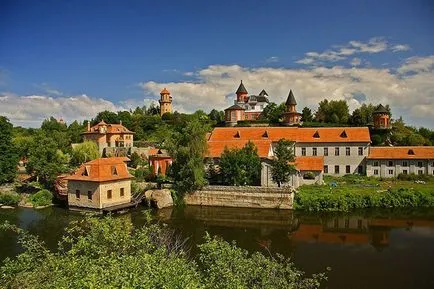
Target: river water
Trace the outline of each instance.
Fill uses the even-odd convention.
[[[203,242],[203,236],[206,231],[213,235],[218,235],[227,240],[235,240],[239,246],[248,250],[267,252],[264,248],[274,253],[280,253],[291,258],[297,266],[309,274],[326,271],[328,267],[332,270],[328,272],[329,280],[323,288],[434,288],[434,210],[419,210],[397,211],[383,210],[354,212],[349,214],[309,214],[283,210],[229,208],[188,206],[184,208],[166,209],[152,212],[155,218],[167,224],[186,238],[193,254],[197,250],[195,245]],[[20,208],[16,209],[0,209],[0,222],[6,220],[39,236],[51,248],[55,249],[65,227],[72,220],[83,217],[80,213],[69,211],[63,208],[52,207],[40,210]],[[21,249],[17,244],[16,236],[12,233],[0,232],[0,261],[7,257],[12,257],[19,253]],[[136,226],[144,224],[143,207],[126,214]]]

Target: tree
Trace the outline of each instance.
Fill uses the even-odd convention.
[[[302,121],[307,122],[311,122],[313,119],[313,117],[311,109],[307,107],[304,107],[302,111]]]
[[[185,126],[177,128],[180,130],[174,133],[170,143],[168,145],[170,154],[174,160],[172,166],[173,179],[175,184],[176,189],[181,195],[188,192],[193,192],[203,187],[206,183],[204,167],[204,157],[207,150],[207,144],[205,135],[208,130],[208,127],[203,125],[199,120],[192,120],[194,121],[187,122]]]
[[[286,183],[290,180],[290,176],[296,172],[295,166],[289,163],[294,162],[295,159],[294,155],[293,150],[294,143],[290,141],[284,139],[280,139],[277,143],[274,149],[274,153],[275,157],[271,162],[271,166],[272,166],[271,170],[272,176],[273,181],[277,183],[280,188],[282,183]]]
[[[210,119],[216,123],[214,124],[218,124],[224,121],[224,113],[223,111],[219,111],[215,109],[212,109],[208,116],[209,118]]]
[[[71,162],[75,165],[79,165],[85,162],[87,162],[96,159],[100,157],[100,155],[98,147],[95,142],[91,141],[84,141],[84,142],[77,145],[73,148]]]
[[[327,98],[319,103],[318,109],[315,115],[315,120],[328,123],[337,123],[344,124],[348,123],[349,117],[349,110],[347,102],[345,100],[341,100],[337,101],[333,100],[329,102]]]
[[[66,132],[67,128],[67,125],[64,123],[59,122],[58,120],[51,116],[49,119],[45,119],[42,124],[40,128],[46,132],[59,131],[61,131]]]
[[[101,121],[104,120],[106,123],[111,124],[115,124],[119,123],[120,119],[117,113],[110,111],[104,110],[106,111],[99,112],[95,118],[91,121],[91,125],[95,125]]]
[[[27,167],[26,167],[28,172],[35,175],[39,179],[45,182],[50,182],[54,180],[58,175],[68,170],[69,156],[65,154],[57,148],[57,143],[51,138],[42,132],[35,136],[34,142],[31,148],[30,147],[30,152]]]
[[[281,256],[266,256],[258,252],[251,254],[245,250],[216,237],[205,236],[205,243],[199,245],[198,254],[190,258],[185,249],[185,241],[168,228],[151,222],[150,214],[146,214],[145,226],[134,228],[129,218],[115,218],[110,216],[102,218],[92,217],[85,217],[70,223],[56,250],[52,251],[38,238],[8,223],[0,224],[0,229],[16,232],[22,251],[16,258],[4,260],[0,268],[0,288],[33,288],[37,289],[54,288],[181,288],[213,289],[226,288],[269,288],[284,289],[288,288],[309,289],[317,289],[326,278],[324,273],[316,274],[308,278],[288,259]]]
[[[260,159],[258,155],[256,146],[252,142],[248,142],[243,148],[239,149],[236,148],[232,149],[225,148],[220,160],[219,165],[223,183],[227,185],[234,185],[238,186],[243,185],[254,185],[258,183],[261,167]]]
[[[271,123],[279,123],[282,117],[282,115],[285,110],[285,103],[281,103],[279,106],[276,104],[272,102],[270,102],[264,109],[261,116],[262,118],[267,120]]]
[[[6,117],[0,115],[0,150],[1,154],[0,161],[0,184],[8,183],[13,181],[17,173],[18,154],[12,141],[12,130],[13,126]]]
[[[354,110],[349,120],[349,123],[353,125],[360,126],[365,126],[372,123],[373,121],[373,113],[376,108],[374,105],[370,104],[362,104],[360,107]]]
[[[82,125],[77,121],[76,120],[70,124],[67,131],[69,138],[70,139],[72,143],[77,143],[81,142],[82,137],[81,136],[82,133],[84,132],[85,128],[84,124]]]

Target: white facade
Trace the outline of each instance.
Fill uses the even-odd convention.
[[[421,175],[423,174],[434,175],[434,160],[398,159],[368,159],[366,163],[366,172],[367,176],[371,176],[385,178],[396,178],[400,174],[410,174]]]

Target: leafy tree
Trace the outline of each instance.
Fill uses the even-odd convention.
[[[18,136],[13,138],[13,143],[19,158],[27,158],[29,155],[30,147],[33,145],[34,137],[30,136]]]
[[[272,102],[270,102],[264,109],[261,116],[263,119],[267,119],[270,123],[278,123],[281,121],[282,115],[285,110],[285,103],[280,103],[282,104],[278,105]]]
[[[375,106],[371,104],[367,105],[368,104],[362,104],[359,108],[355,109],[352,114],[349,121],[352,125],[361,126],[365,126],[372,123],[373,121],[373,113],[376,108]]]
[[[49,133],[53,131],[61,131],[66,132],[67,130],[67,125],[63,123],[61,123],[55,118],[51,116],[49,119],[45,119],[42,124],[41,127],[42,130]]]
[[[230,150],[226,148],[221,156],[219,164],[223,183],[227,185],[234,185],[238,186],[243,185],[253,185],[258,183],[261,167],[260,159],[258,155],[256,146],[252,142],[248,142],[243,148],[239,149],[235,148]]]
[[[12,130],[13,126],[6,117],[0,115],[0,150],[1,154],[0,161],[0,184],[8,183],[13,181],[16,175],[17,171],[18,155],[14,145],[12,141]]]
[[[286,183],[290,180],[290,176],[295,173],[296,169],[293,165],[289,163],[294,162],[295,159],[293,151],[293,147],[294,143],[290,141],[284,139],[280,139],[274,148],[274,152],[275,158],[271,162],[271,166],[272,166],[271,170],[272,176],[273,181],[277,183],[280,188],[282,183]]]
[[[95,125],[101,121],[104,120],[106,123],[115,124],[119,123],[120,119],[117,113],[110,111],[104,110],[106,111],[99,112],[95,118],[91,121],[91,125]]]
[[[336,100],[329,101],[326,99],[319,103],[319,107],[315,115],[315,119],[318,121],[330,123],[337,123],[344,124],[348,123],[349,117],[349,110],[347,102],[344,100],[334,101]]]
[[[70,124],[67,131],[69,138],[72,143],[77,143],[81,142],[82,139],[81,134],[85,131],[87,123],[82,125],[77,121],[76,120]]]
[[[87,217],[70,223],[56,250],[50,251],[43,242],[36,237],[8,223],[2,224],[0,229],[17,232],[19,242],[23,249],[16,259],[5,259],[0,269],[0,288],[33,288],[37,289],[56,288],[190,288],[204,289],[235,288],[269,288],[284,289],[288,288],[309,289],[318,288],[327,277],[322,273],[307,277],[293,265],[291,261],[280,256],[265,256],[259,252],[251,254],[235,245],[214,237],[206,236],[204,244],[200,245],[198,255],[193,258],[187,256],[184,247],[185,240],[180,239],[172,230],[151,222],[150,215],[146,214],[147,220],[144,226],[135,229],[128,218],[107,217],[103,218]]]
[[[220,123],[224,121],[224,113],[223,111],[219,111],[215,109],[212,109],[208,116],[211,120],[215,121],[216,124]]]
[[[377,146],[375,145],[379,145],[383,143],[383,140],[381,136],[377,134],[375,134],[371,135],[371,137],[372,145]]]
[[[96,159],[100,157],[100,155],[98,147],[96,143],[92,141],[84,141],[84,142],[77,145],[73,148],[71,162],[75,165],[79,165],[86,162]]]
[[[313,118],[312,112],[310,108],[306,107],[304,107],[302,111],[302,121],[307,122],[312,122]]]
[[[207,143],[205,137],[208,127],[203,125],[200,121],[194,120],[185,124],[185,127],[181,127],[174,134],[170,144],[168,144],[169,151],[174,160],[172,166],[173,179],[174,181],[176,190],[181,194],[189,192],[193,192],[203,187],[206,183],[204,167],[204,156],[207,150]]]
[[[30,149],[30,153],[28,161],[27,168],[26,166],[28,172],[35,175],[38,179],[42,179],[42,181],[49,182],[53,181],[58,175],[68,170],[69,156],[65,154],[57,148],[57,143],[51,138],[42,132],[35,136],[33,145]]]

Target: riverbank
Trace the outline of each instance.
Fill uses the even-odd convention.
[[[351,175],[338,178],[327,177],[325,180],[326,185],[304,186],[299,188],[294,200],[294,207],[296,210],[313,211],[349,211],[357,209],[378,208],[401,208],[434,207],[434,179],[429,177],[423,176],[423,180],[405,180],[391,179],[383,180],[361,176]]]

